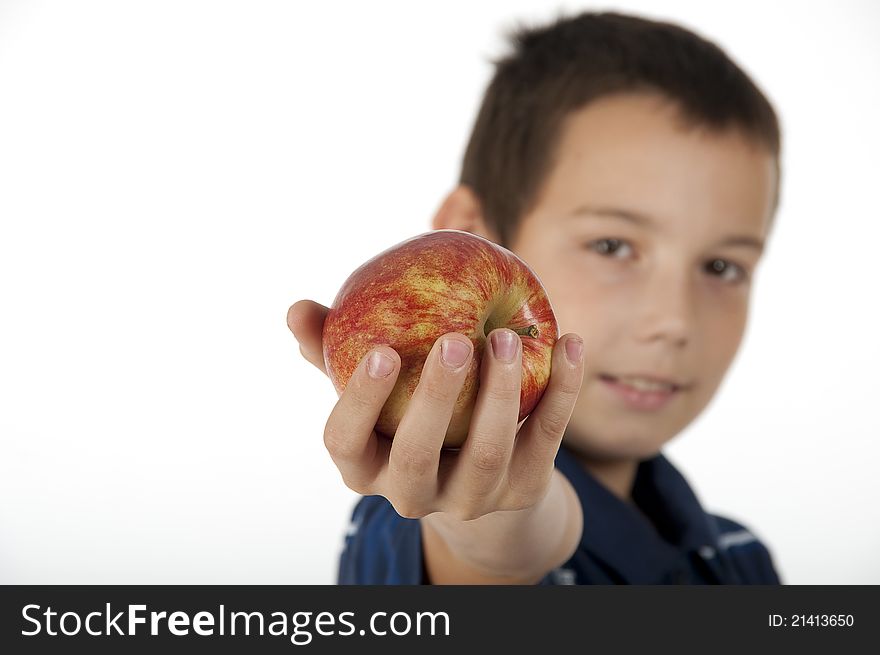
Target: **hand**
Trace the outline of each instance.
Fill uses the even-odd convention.
[[[400,369],[400,357],[391,347],[377,346],[362,359],[330,415],[324,430],[324,442],[347,487],[363,495],[381,495],[388,499],[401,517],[420,518],[435,512],[445,512],[464,522],[498,511],[526,509],[538,503],[546,493],[554,468],[554,459],[578,395],[584,372],[579,337],[570,333],[562,336],[553,347],[550,383],[534,411],[518,427],[522,351],[520,338],[513,332],[502,328],[492,332],[484,352],[478,393],[467,439],[459,451],[441,449],[453,408],[464,381],[473,352],[469,337],[449,332],[436,341],[425,362],[419,382],[393,440],[373,431],[380,412],[394,386]],[[289,308],[287,322],[300,344],[301,355],[326,374],[321,345],[322,326],[328,307],[303,299]],[[506,332],[514,337],[515,352],[511,361],[502,361],[489,343]],[[442,356],[458,347],[464,350],[464,360],[448,366]],[[566,356],[567,350],[575,355],[573,363]]]

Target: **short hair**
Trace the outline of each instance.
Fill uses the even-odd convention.
[[[471,188],[480,202],[486,224],[495,231],[502,245],[509,245],[522,217],[531,210],[550,169],[565,117],[599,97],[628,92],[656,92],[674,102],[685,124],[721,131],[733,125],[748,138],[769,150],[776,162],[777,183],[774,213],[779,197],[780,126],[774,108],[752,80],[716,45],[678,25],[612,12],[586,12],[571,17],[559,16],[552,23],[539,27],[517,27],[507,34],[513,52],[492,62],[496,71],[485,92],[463,159],[459,183]]]

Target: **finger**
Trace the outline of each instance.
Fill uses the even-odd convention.
[[[546,389],[539,403],[523,424],[517,438],[509,469],[509,482],[512,490],[528,495],[535,489],[543,488],[552,472],[555,457],[574,408],[583,379],[583,342],[577,335],[570,333],[560,338],[554,346],[551,362],[551,375]]]
[[[360,493],[367,493],[372,482],[382,468],[383,458],[379,456],[379,441],[374,429],[380,413],[394,386],[400,370],[400,360],[398,354],[390,347],[378,346],[366,354],[358,365],[330,414],[324,430],[324,443],[347,485]]]
[[[461,464],[455,470],[449,482],[450,494],[469,501],[480,500],[495,489],[509,465],[519,416],[522,370],[522,350],[520,336],[511,330],[503,328],[494,330],[490,333],[482,360],[480,386],[467,438],[462,447]],[[462,507],[466,511],[474,508]]]
[[[299,343],[300,351],[304,358],[326,374],[326,370],[323,356],[322,339],[323,324],[329,309],[321,304],[305,299],[296,302],[289,309],[287,315],[287,325]]]
[[[456,402],[472,363],[473,345],[468,337],[457,333],[448,333],[435,342],[422,369],[419,381],[393,439],[389,461],[388,479],[382,486],[392,488],[404,508],[397,508],[416,514],[428,508],[436,494],[437,471],[442,446]]]

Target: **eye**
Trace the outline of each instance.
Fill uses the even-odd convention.
[[[716,277],[725,282],[736,283],[747,281],[748,275],[745,269],[737,264],[724,259],[717,258],[707,261],[703,269],[712,276]]]
[[[616,258],[623,258],[632,254],[632,248],[627,242],[614,238],[603,238],[591,242],[587,244],[588,248],[601,255]]]

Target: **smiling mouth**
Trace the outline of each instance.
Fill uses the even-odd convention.
[[[640,412],[654,412],[659,411],[666,407],[676,398],[680,397],[680,392],[690,386],[675,381],[650,374],[639,374],[614,376],[604,373],[599,375],[599,379],[605,388],[612,393],[613,397],[627,409]]]
[[[605,381],[627,386],[639,392],[669,393],[686,389],[690,386],[656,376],[644,375],[629,375],[615,376],[603,373],[598,377]]]

